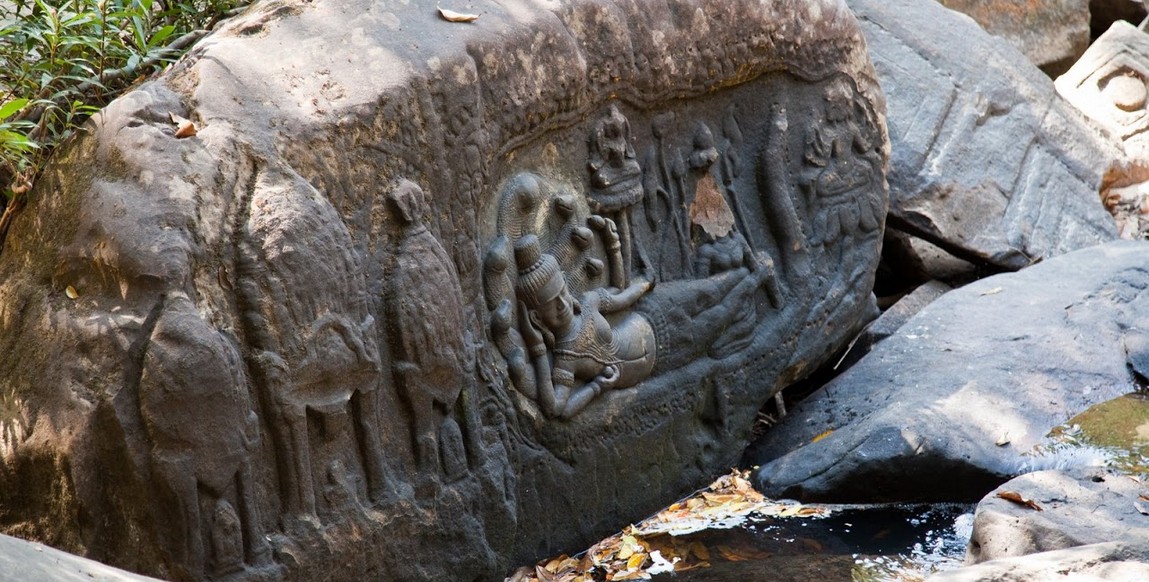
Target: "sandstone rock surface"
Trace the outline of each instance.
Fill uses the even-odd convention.
[[[1144,374],[1149,296],[1149,244],[1119,241],[1066,254],[1015,273],[994,276],[944,294],[881,343],[862,360],[800,404],[758,444],[756,484],[766,495],[841,502],[930,500],[949,501],[977,498],[1010,477],[1041,467],[1030,453],[1049,431],[1090,406],[1135,391]]]
[[[981,1],[975,0],[939,0],[944,6],[970,16],[990,34],[1004,38],[1019,50],[1034,64],[1051,75],[1056,75],[1068,69],[1086,49],[1090,42],[1090,2],[1086,0],[1061,0],[1027,3],[1022,3],[1006,0]]]
[[[850,0],[850,6],[859,17],[888,102],[891,143],[891,225],[933,243],[956,256],[1001,269],[1016,270],[1041,259],[1116,238],[1116,227],[1099,201],[1106,170],[1123,159],[1121,151],[1057,94],[1050,80],[1006,42],[989,35],[969,19],[934,2],[903,0]]]
[[[341,2],[260,1],[202,42],[164,74],[114,102],[56,156],[7,237],[0,270],[0,527],[146,574],[175,579],[499,580],[512,566],[583,546],[704,483],[735,462],[761,406],[776,391],[821,363],[873,317],[872,284],[887,204],[884,104],[853,13],[837,0],[590,0],[470,3],[474,23],[448,22],[427,2],[353,0]],[[194,121],[196,136],[176,138],[170,113]]]

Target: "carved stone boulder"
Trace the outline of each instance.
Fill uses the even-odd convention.
[[[166,72],[111,104],[57,154],[9,233],[0,267],[0,528],[151,575],[177,580],[498,579],[515,564],[585,544],[701,485],[736,462],[759,409],[781,388],[821,364],[874,316],[872,287],[887,207],[885,106],[853,14],[838,0],[573,0],[557,2],[473,2],[474,23],[449,22],[425,1],[259,2],[206,39]],[[170,113],[195,122],[197,135],[178,139]]]
[[[1072,68],[1057,79],[1055,84],[1060,94],[1087,116],[1106,129],[1112,139],[1123,146],[1129,159],[1127,164],[1108,173],[1104,186],[1103,199],[1106,207],[1115,217],[1121,237],[1135,239],[1149,238],[1149,137],[1146,133],[1149,124],[1149,34],[1126,22],[1118,21],[1098,39]]]

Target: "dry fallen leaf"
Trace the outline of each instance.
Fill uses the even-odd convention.
[[[1001,437],[994,444],[999,447],[1003,447],[1007,445],[1011,442],[1008,433],[1003,433]]]
[[[472,22],[478,19],[480,15],[456,12],[448,9],[438,8],[438,10],[442,18],[450,22],[457,22],[461,23]]]
[[[986,291],[979,294],[982,296],[994,295],[1002,292],[1004,288],[1000,287],[996,287]]]
[[[1149,504],[1141,501],[1135,501],[1134,506],[1137,511],[1144,515],[1149,515]]]
[[[177,127],[175,134],[175,138],[183,138],[195,136],[198,131],[193,122],[176,114],[169,112],[169,116],[171,120]]]
[[[1044,511],[1037,503],[1030,499],[1026,499],[1018,493],[1013,491],[1002,491],[997,494],[996,497],[1024,506],[1037,511]]]
[[[68,285],[65,290],[65,293],[68,298],[74,300],[78,298],[79,294],[77,290],[72,285]]]
[[[692,223],[698,225],[715,239],[719,239],[728,235],[731,231],[735,222],[734,216],[730,208],[712,176],[706,174],[697,184],[695,199],[690,208],[690,216]]]
[[[811,440],[811,444],[819,441],[831,435],[834,431],[832,429],[823,432],[816,436]]]

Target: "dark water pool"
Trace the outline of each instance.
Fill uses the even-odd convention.
[[[837,506],[830,516],[818,518],[760,518],[738,528],[723,530],[707,530],[673,540],[679,545],[688,544],[695,548],[692,558],[710,566],[654,576],[654,580],[691,582],[700,581],[745,582],[768,580],[772,582],[799,581],[844,581],[914,580],[961,564],[972,525],[973,505],[955,504],[925,505]]]

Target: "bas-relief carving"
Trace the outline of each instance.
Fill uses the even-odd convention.
[[[412,409],[416,457],[421,468],[434,474],[444,470],[448,478],[457,479],[467,472],[467,456],[460,427],[455,416],[460,407],[460,395],[466,390],[470,395],[469,401],[474,403],[476,344],[467,331],[463,294],[455,267],[446,250],[424,223],[428,205],[425,193],[417,184],[403,179],[387,196],[402,228],[394,251],[394,265],[387,276],[388,286],[386,311],[390,333],[396,382]],[[476,449],[481,443],[477,415],[468,413],[469,408],[460,415],[471,435],[467,440]],[[479,457],[476,450],[470,456]]]
[[[821,94],[813,103],[776,101],[756,124],[767,126],[759,151],[747,146],[737,110],[732,104],[714,119],[689,119],[675,111],[651,113],[645,148],[635,147],[634,125],[614,103],[589,125],[587,182],[571,185],[567,179],[523,172],[506,181],[500,193],[496,234],[485,257],[484,282],[491,336],[505,360],[511,383],[546,416],[570,420],[611,391],[629,389],[703,358],[722,360],[749,348],[797,293],[844,293],[860,272],[841,273],[831,281],[815,281],[813,259],[847,261],[854,240],[876,237],[884,216],[882,144],[877,116],[848,79],[833,78],[816,85]],[[759,160],[759,173],[746,173],[746,159]],[[789,117],[799,115],[803,122],[791,131]],[[637,229],[631,211],[640,213]]]
[[[150,334],[144,346],[139,384],[139,408],[151,446],[151,466],[159,503],[176,522],[171,529],[170,546],[174,562],[184,565],[191,577],[217,576],[242,569],[244,565],[263,566],[270,564],[270,549],[261,530],[250,460],[260,441],[259,424],[249,397],[238,348],[234,341],[208,327],[187,295],[175,295],[163,298],[153,311]],[[215,508],[205,514],[201,507]]]
[[[275,451],[282,511],[290,518],[313,519],[316,514],[316,475],[328,472],[311,456],[315,444],[308,424],[317,422],[327,428],[350,423],[366,477],[369,498],[377,501],[386,495],[389,487],[380,444],[377,391],[383,381],[374,320],[367,309],[367,290],[349,235],[331,204],[313,190],[284,177],[275,179],[267,171],[258,176],[239,238],[237,294],[243,311],[245,333],[254,350],[249,363]],[[310,241],[308,247],[290,244],[289,240]]]

